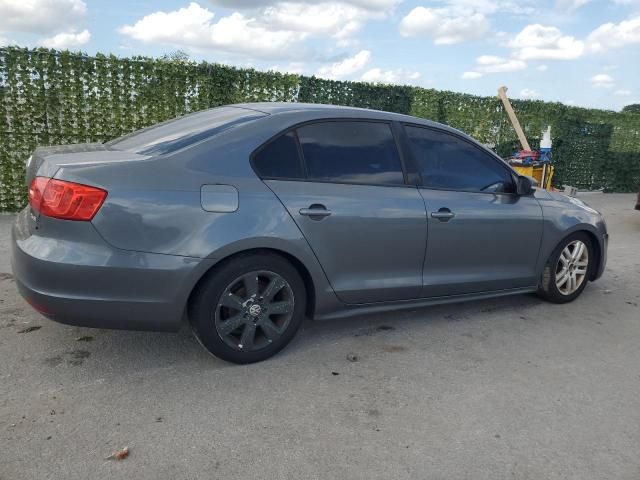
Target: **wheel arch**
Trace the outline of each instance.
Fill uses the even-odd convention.
[[[591,282],[596,279],[598,271],[602,256],[602,246],[597,236],[590,230],[577,230],[583,232],[587,235],[591,242],[593,250],[594,256],[594,260],[591,264],[589,268],[589,273],[588,278]]]
[[[544,262],[547,262],[549,257],[558,246],[571,236],[580,233],[585,234],[590,240],[594,256],[594,261],[590,263],[588,279],[591,281],[595,279],[597,275],[599,265],[601,260],[602,250],[603,246],[602,246],[596,233],[590,225],[578,225],[566,233],[557,241]]]
[[[541,249],[538,257],[537,270],[537,279],[541,279],[546,265],[550,257],[559,245],[572,235],[579,233],[585,234],[589,239],[592,245],[594,255],[594,259],[588,276],[589,282],[598,278],[599,267],[603,257],[605,246],[601,237],[602,234],[597,227],[589,223],[580,222],[570,226],[556,225],[553,221],[545,226]]]
[[[252,255],[276,255],[281,257],[288,261],[299,273],[304,283],[307,299],[305,312],[308,317],[312,318],[314,314],[316,305],[316,286],[312,276],[309,270],[301,260],[292,254],[280,249],[269,247],[256,247],[246,249],[232,253],[220,259],[202,274],[193,287],[187,298],[186,309],[187,316],[189,315],[192,301],[198,290],[205,282],[221,268],[238,257]]]

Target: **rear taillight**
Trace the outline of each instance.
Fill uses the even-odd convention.
[[[34,211],[38,212],[42,215],[61,219],[81,221],[88,221],[92,219],[103,203],[107,195],[106,191],[99,188],[61,180],[44,177],[35,177],[31,183],[29,190],[29,202]]]

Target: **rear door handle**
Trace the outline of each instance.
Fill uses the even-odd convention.
[[[326,209],[324,205],[317,204],[313,204],[308,208],[303,208],[299,210],[299,214],[305,216],[318,220],[331,215],[331,211]]]
[[[432,218],[435,218],[443,222],[449,221],[452,218],[456,215],[447,208],[441,208],[436,212],[432,212],[431,215]]]

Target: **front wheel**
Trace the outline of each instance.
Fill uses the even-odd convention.
[[[286,346],[298,330],[304,319],[306,296],[304,282],[295,268],[286,259],[274,254],[239,255],[224,263],[198,287],[190,306],[190,321],[196,337],[209,352],[226,361],[242,364],[260,361],[270,357]]]
[[[579,232],[569,236],[560,243],[551,255],[544,269],[538,293],[545,299],[555,303],[566,303],[572,301],[580,295],[586,286],[592,262],[594,258],[592,244],[589,237],[585,233]]]

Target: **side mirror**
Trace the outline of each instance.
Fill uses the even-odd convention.
[[[532,193],[535,186],[537,186],[537,182],[534,178],[526,176],[518,176],[517,181],[517,195],[528,195]]]

